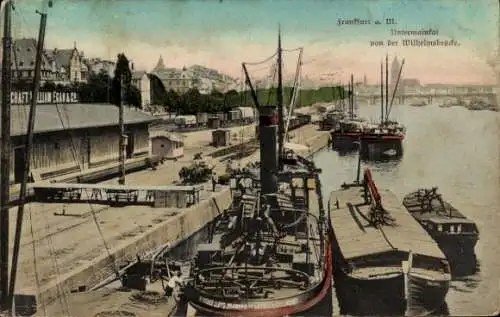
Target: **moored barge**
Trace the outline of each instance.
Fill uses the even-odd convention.
[[[331,193],[329,204],[333,233],[333,249],[335,285],[341,308],[341,314],[370,315],[425,315],[437,310],[444,304],[451,277],[448,263],[444,254],[432,239],[400,204],[394,194],[388,190],[379,191],[373,181],[370,170],[365,170],[363,182],[345,185],[340,189]]]
[[[475,254],[474,249],[476,244],[479,239],[479,230],[474,222],[466,217],[457,209],[447,202],[443,200],[442,195],[438,193],[438,188],[434,187],[429,189],[420,189],[406,195],[403,199],[403,204],[410,213],[431,236],[437,243],[449,260],[454,274],[456,272],[469,271],[468,268],[475,268]]]

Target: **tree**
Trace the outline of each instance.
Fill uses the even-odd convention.
[[[184,95],[183,94],[181,99],[182,101],[182,106],[180,110],[181,110],[182,114],[193,114],[198,113],[201,107],[200,106],[203,101],[199,92],[196,88],[191,88]]]
[[[180,112],[180,101],[181,99],[178,93],[171,89],[167,92],[166,92],[164,97],[162,103],[165,109],[171,112]]]
[[[88,77],[87,83],[82,83],[78,85],[78,89],[80,92],[80,101],[87,103],[109,103],[111,96],[110,97],[111,92],[110,90],[111,78],[105,70],[101,70],[98,74],[92,73]]]
[[[47,81],[42,84],[40,88],[40,91],[55,91],[56,87],[55,83],[51,81]]]
[[[166,96],[167,92],[162,82],[157,76],[152,74],[148,74],[148,78],[150,79],[151,99],[151,104],[156,105],[162,105]]]
[[[141,103],[137,104],[137,100],[134,100],[135,96],[133,92],[131,92],[132,88],[131,89],[132,74],[129,65],[129,61],[125,55],[122,53],[117,55],[117,61],[111,86],[110,100],[112,104],[119,105],[122,103],[125,105],[133,105],[137,106]],[[121,100],[121,90],[122,84],[125,90],[125,100]]]

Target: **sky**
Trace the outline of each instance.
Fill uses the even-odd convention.
[[[278,25],[281,29],[283,48],[288,49],[303,47],[303,75],[326,82],[346,81],[352,72],[355,78],[367,77],[369,83],[375,84],[380,78],[380,62],[388,53],[390,62],[395,57],[405,60],[403,77],[420,79],[422,83],[467,83],[486,84],[495,82],[494,72],[488,62],[494,57],[498,46],[498,0],[222,0],[53,0],[53,7],[48,10],[45,48],[71,48],[74,44],[89,57],[99,57],[113,60],[122,51],[133,61],[135,69],[151,71],[161,54],[167,67],[181,67],[197,64],[216,69],[237,78],[242,76],[241,62],[259,62],[276,52]],[[13,16],[14,37],[37,37],[39,17],[34,11],[41,8],[42,0],[16,0]],[[403,39],[455,40],[460,46],[436,47],[371,46],[370,41],[398,40],[400,45]],[[438,31],[438,36],[392,36],[390,29],[415,31],[432,29]],[[285,72],[288,77],[295,71],[298,51],[284,53]],[[266,64],[249,66],[250,76],[261,76],[269,72],[270,62]],[[337,25],[339,20],[369,20],[372,24],[354,25]],[[384,24],[386,18],[395,18],[397,25]],[[375,20],[381,20],[383,24],[375,25]]]

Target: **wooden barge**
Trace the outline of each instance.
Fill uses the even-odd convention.
[[[450,262],[452,268],[452,272],[459,274],[469,272],[474,270],[476,266],[476,259],[474,249],[476,244],[479,239],[479,231],[475,223],[466,217],[458,210],[449,203],[443,200],[441,194],[438,193],[438,188],[434,187],[430,189],[420,189],[406,195],[403,200],[403,205],[410,213],[431,236],[435,240]]]
[[[331,192],[329,204],[333,233],[333,250],[335,283],[341,309],[341,314],[400,315],[406,312],[407,315],[424,315],[439,309],[444,303],[451,277],[448,263],[445,256],[433,240],[401,205],[395,195],[388,190],[378,191],[371,177],[370,170],[365,170],[363,184],[344,185],[342,189]]]

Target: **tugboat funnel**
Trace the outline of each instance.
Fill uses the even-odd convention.
[[[259,127],[260,149],[260,160],[261,162],[260,171],[261,193],[264,195],[277,193],[278,186],[277,182],[278,162],[277,133],[279,118],[275,107],[267,105],[261,107],[259,110]]]

